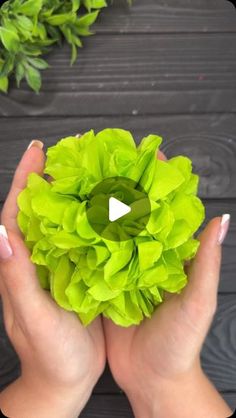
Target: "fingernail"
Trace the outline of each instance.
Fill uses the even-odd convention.
[[[221,245],[224,241],[228,231],[230,222],[230,214],[224,214],[222,217],[220,227],[218,238],[218,243]]]
[[[1,225],[0,226],[0,259],[6,259],[10,257],[13,253],[12,249],[9,243],[8,236],[5,226]]]
[[[43,149],[44,144],[43,143],[42,141],[38,140],[32,140],[29,145],[28,144],[27,150],[31,148],[32,147],[36,147],[42,149]]]

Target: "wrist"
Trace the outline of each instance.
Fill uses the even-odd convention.
[[[42,384],[42,386],[37,383],[37,385],[30,385],[20,377],[0,393],[0,408],[5,415],[11,418],[29,418],[33,416],[35,418],[77,418],[80,414],[86,403],[91,393],[82,388],[71,388],[71,390],[67,388],[49,388]]]
[[[228,406],[212,384],[204,373],[199,363],[187,372],[172,379],[165,379],[158,376],[147,384],[146,379],[142,388],[140,385],[138,389],[131,390],[126,393],[131,404],[134,414],[136,418],[170,418],[189,418],[189,416],[196,418],[200,417],[207,418],[211,416],[215,418],[224,418],[231,415],[232,411]]]

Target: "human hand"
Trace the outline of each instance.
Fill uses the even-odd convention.
[[[43,173],[44,163],[44,154],[41,148],[42,144],[37,140],[24,154],[16,171],[11,188],[1,214],[1,222],[6,228],[8,234],[9,242],[1,235],[0,240],[0,291],[3,304],[4,320],[7,333],[20,359],[22,372],[21,376],[0,394],[0,407],[4,413],[12,418],[54,418],[62,418],[77,417],[85,405],[97,380],[103,371],[105,363],[105,346],[101,319],[97,318],[91,325],[85,328],[80,322],[75,313],[66,311],[58,306],[51,297],[48,291],[42,289],[37,278],[35,266],[30,260],[30,254],[24,243],[16,221],[17,211],[17,197],[20,191],[25,187],[28,174],[32,172]],[[1,225],[0,232],[5,233],[5,229]]]
[[[199,236],[200,246],[197,255],[185,269],[189,279],[188,284],[180,294],[166,294],[166,300],[156,310],[151,319],[144,319],[140,325],[127,328],[120,327],[103,317],[107,348],[107,355],[112,374],[119,385],[126,393],[131,403],[136,417],[145,418],[162,418],[209,417],[216,418],[230,416],[231,411],[202,371],[200,363],[200,352],[214,315],[217,304],[217,292],[221,259],[221,246],[219,242],[219,233],[221,242],[228,225],[224,223],[224,230],[221,229],[221,217],[213,219]],[[164,158],[163,154],[159,154],[159,158]]]

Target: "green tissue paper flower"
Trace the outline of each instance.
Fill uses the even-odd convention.
[[[85,326],[101,313],[123,327],[140,323],[144,317],[151,317],[155,307],[164,300],[164,292],[179,293],[187,283],[187,278],[183,267],[184,261],[192,258],[196,253],[200,242],[192,237],[203,221],[205,213],[203,204],[197,196],[198,176],[192,173],[191,160],[183,156],[179,156],[163,161],[157,159],[157,151],[163,139],[153,134],[145,137],[137,147],[130,132],[120,129],[106,129],[96,134],[92,130],[79,137],[62,138],[56,145],[49,148],[44,173],[50,175],[53,180],[49,182],[35,173],[31,173],[28,178],[27,186],[18,196],[18,224],[24,235],[26,244],[31,252],[31,260],[35,263],[41,286],[51,292],[52,296],[59,305],[67,310],[76,312]],[[114,241],[107,239],[96,233],[88,221],[87,212],[91,192],[102,180],[117,176],[130,179],[148,195],[151,210],[148,221],[139,234],[123,241]],[[140,219],[136,219],[135,224],[142,222],[142,214]],[[134,223],[128,227],[135,230]]]

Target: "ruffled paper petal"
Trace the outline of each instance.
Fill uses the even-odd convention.
[[[158,160],[156,176],[156,181],[157,181],[159,185],[159,177],[160,179],[160,184],[158,188],[158,198],[162,198],[174,190],[176,191],[180,186],[184,184],[185,180],[185,178],[182,172],[178,169],[172,165],[167,163],[167,161]],[[162,190],[163,182],[165,176],[167,176],[168,180],[167,181],[167,189],[163,188],[163,192]]]
[[[35,173],[29,174],[26,187],[18,196],[19,213],[17,219],[19,227],[25,238],[25,242],[31,253],[31,260],[36,266],[39,281],[42,287],[50,291],[53,298],[64,309],[75,312],[82,323],[87,326],[101,313],[119,325],[126,327],[140,323],[145,317],[150,318],[156,307],[164,301],[165,292],[179,293],[187,283],[187,278],[183,268],[185,260],[189,260],[195,256],[200,242],[192,237],[203,221],[205,214],[204,206],[197,196],[198,176],[192,173],[192,164],[189,158],[182,156],[173,157],[168,161],[157,160],[157,153],[162,140],[159,136],[150,135],[142,139],[137,147],[130,132],[119,129],[105,129],[97,134],[92,130],[81,136],[64,138],[48,150],[44,173],[51,176],[51,182]],[[125,186],[122,191],[130,200],[132,209],[138,206],[138,211],[132,210],[123,228],[132,233],[142,230],[137,236],[126,241],[112,241],[95,232],[88,221],[88,210],[97,221],[101,233],[106,232],[107,225],[104,220],[108,214],[108,209],[104,206],[104,192],[91,198],[90,193],[101,181],[114,176],[120,176],[132,179],[136,184],[136,188],[131,190]],[[143,200],[139,199],[140,188],[146,192],[150,202],[149,209]],[[114,224],[109,227],[117,236],[122,235],[121,227]],[[119,200],[121,190],[114,189],[114,196]],[[151,210],[148,222],[144,224],[144,220],[147,215],[147,209]]]

